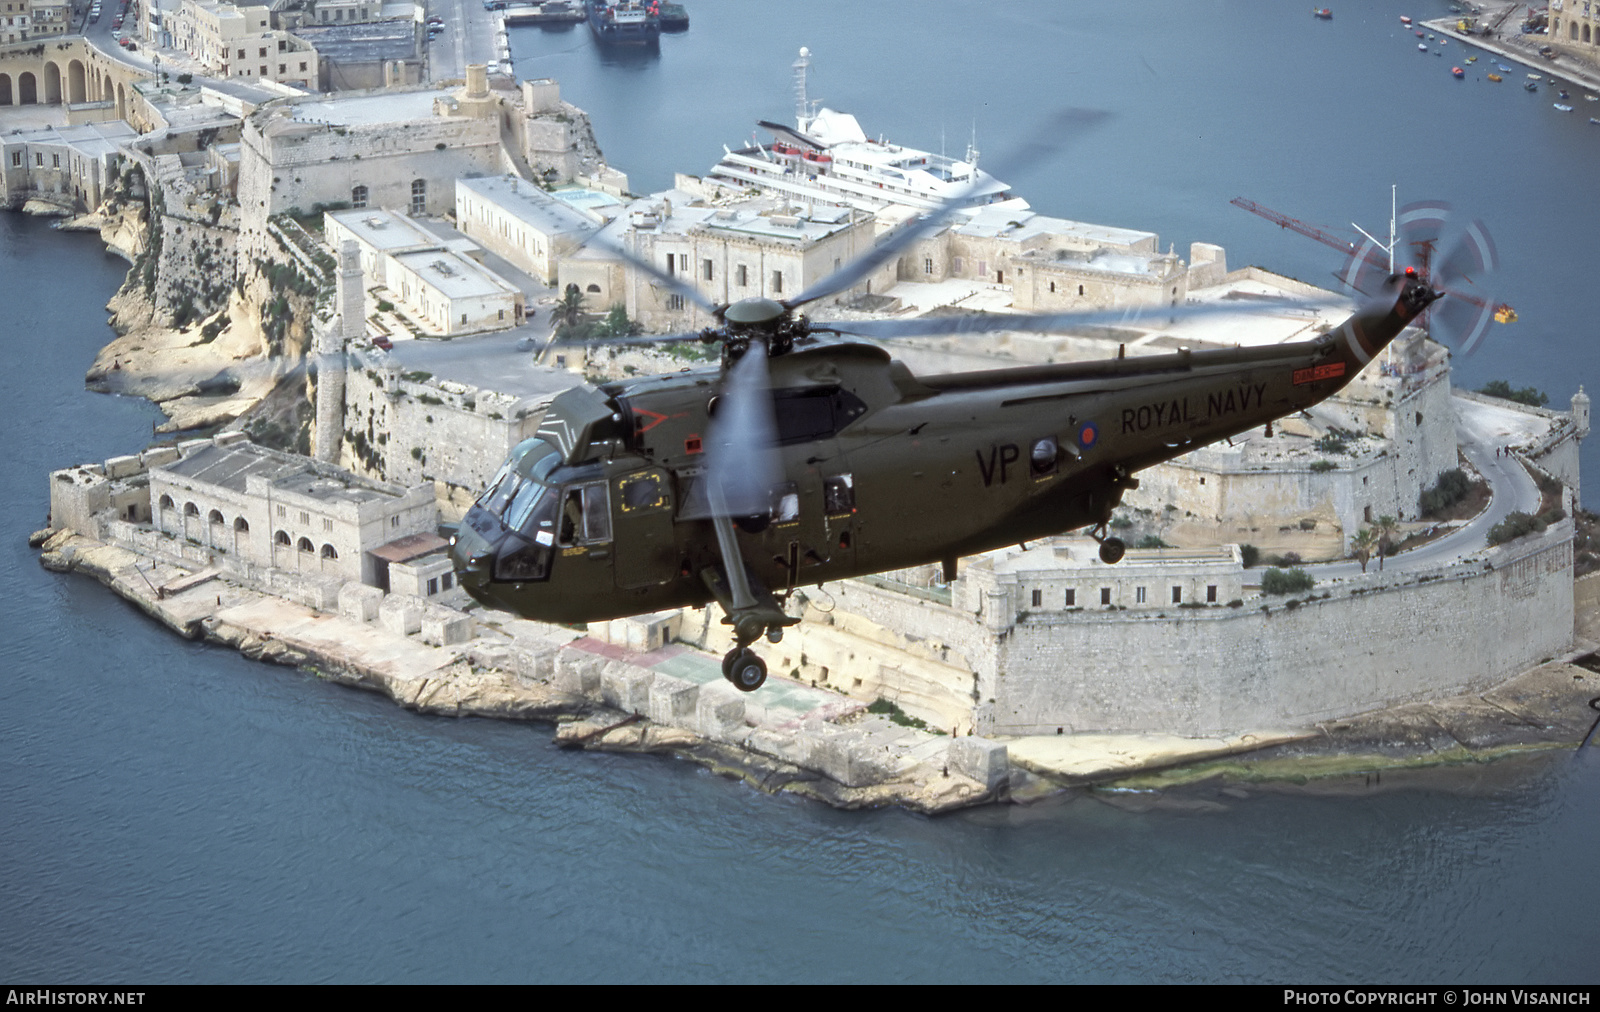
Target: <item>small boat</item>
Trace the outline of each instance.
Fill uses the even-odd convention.
[[[1412,22],[1412,18],[1409,16],[1401,15],[1400,18],[1401,23],[1409,26]]]
[[[1570,96],[1567,90],[1561,89],[1559,92],[1559,99],[1566,100],[1570,99]]]
[[[1593,125],[1600,125],[1600,118],[1590,117],[1589,122]]]
[[[1442,57],[1444,55],[1442,51],[1434,51],[1433,54],[1438,57]]]
[[[1314,17],[1325,20],[1331,20],[1333,16],[1331,8],[1324,7],[1320,8],[1313,8],[1312,12]]]
[[[1464,78],[1464,71],[1459,65],[1451,68],[1452,75],[1458,79]]]
[[[1554,103],[1552,108],[1562,112],[1569,112],[1573,111],[1573,106],[1559,103]]]
[[[1538,88],[1537,84],[1531,81],[1525,83],[1525,90],[1532,92],[1537,92]]]
[[[1475,63],[1478,58],[1475,54],[1474,56],[1467,57],[1466,62],[1470,64]]]
[[[1506,73],[1512,72],[1513,68],[1507,65],[1503,64],[1497,64],[1497,67],[1501,72]]]
[[[1492,82],[1498,83],[1504,80],[1500,74],[1494,73],[1489,73],[1486,78]]]
[[[1419,38],[1424,38],[1424,33],[1420,30],[1416,30],[1414,34]]]
[[[1585,100],[1591,102],[1600,101],[1600,96],[1589,94],[1584,95]]]
[[[1419,51],[1426,52],[1429,50],[1425,43],[1419,43],[1417,47]]]
[[[1527,73],[1527,78],[1533,81],[1539,81],[1542,75],[1535,73]]]

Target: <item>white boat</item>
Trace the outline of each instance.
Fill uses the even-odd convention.
[[[1553,108],[1562,112],[1569,112],[1573,111],[1573,106],[1559,103],[1554,103]]]
[[[999,204],[1021,210],[1029,209],[1026,201],[1010,194],[1008,185],[977,167],[978,151],[970,145],[963,160],[867,137],[854,116],[826,108],[817,109],[806,97],[805,80],[810,51],[802,48],[796,64],[796,122],[794,127],[763,121],[759,125],[773,134],[772,142],[734,150],[725,147],[724,157],[711,169],[710,178],[809,204],[835,205],[873,212],[895,204],[926,210],[941,207],[950,196],[964,193],[971,207]]]

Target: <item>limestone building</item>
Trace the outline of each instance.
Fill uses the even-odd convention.
[[[421,484],[407,488],[361,477],[327,464],[253,445],[241,437],[234,442],[202,441],[184,446],[181,459],[151,468],[149,478],[151,521],[156,530],[253,565],[314,574],[382,586],[388,564],[376,553],[383,545],[408,536],[435,532],[438,516],[432,485]]]
[[[29,34],[32,39],[66,34],[69,28],[71,6],[64,0],[31,0],[31,18]]]
[[[875,238],[872,220],[860,212],[823,205],[797,212],[772,198],[760,198],[720,207],[706,206],[686,192],[670,191],[633,202],[590,243],[560,263],[558,282],[563,289],[575,284],[593,310],[623,304],[630,318],[655,331],[689,330],[711,322],[703,310],[613,254],[607,249],[619,247],[696,287],[711,303],[727,303],[754,297],[781,299],[796,295],[868,249]],[[887,287],[893,276],[893,265],[886,265],[863,285]]]
[[[559,260],[576,252],[605,221],[599,215],[577,208],[519,177],[509,175],[456,180],[456,226],[466,235],[531,276],[552,285],[557,282]]]
[[[19,206],[28,199],[42,199],[65,207],[89,209],[100,205],[109,184],[114,180],[124,159],[120,148],[136,139],[138,133],[121,120],[22,131],[0,137],[0,177],[4,183],[4,202],[10,206]]]
[[[11,43],[27,41],[29,37],[33,16],[31,0],[4,0],[0,14],[0,41]]]
[[[1580,58],[1593,65],[1600,64],[1600,0],[1551,0],[1548,11],[1550,22],[1549,40],[1552,47],[1562,53]]]
[[[316,51],[306,42],[289,33],[272,29],[269,8],[257,5],[243,6],[209,0],[184,0],[171,20],[172,44],[202,62],[209,72],[219,76],[278,82],[312,90],[316,88],[319,78]]]

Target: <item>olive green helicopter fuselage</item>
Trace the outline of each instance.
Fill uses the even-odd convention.
[[[873,344],[831,344],[773,354],[769,366],[779,474],[768,513],[734,518],[733,530],[750,583],[766,602],[804,585],[940,562],[952,576],[957,558],[1088,526],[1101,530],[1139,470],[1312,406],[1342,388],[1437,297],[1424,283],[1407,278],[1393,300],[1363,309],[1330,332],[1300,342],[917,377]],[[728,600],[726,571],[705,483],[707,437],[724,372],[708,368],[577,389],[557,396],[534,438],[522,443],[459,528],[452,552],[462,587],[486,605],[544,621],[579,623]]]

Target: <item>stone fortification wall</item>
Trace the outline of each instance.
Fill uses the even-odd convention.
[[[430,480],[436,483],[446,520],[455,520],[484,488],[505,460],[513,446],[535,433],[549,399],[523,400],[416,373],[403,373],[375,354],[353,351],[346,376],[345,427],[340,464],[354,471],[406,486]]]
[[[1538,466],[1572,490],[1574,503],[1581,505],[1580,484],[1580,441],[1588,435],[1589,428],[1587,395],[1578,394],[1574,399],[1572,412],[1564,412],[1530,406],[1470,391],[1458,391],[1455,395],[1466,400],[1514,410],[1548,419],[1551,425],[1543,437],[1516,447],[1517,452],[1525,459]]]
[[[1569,521],[1485,554],[1485,560],[1432,574],[1371,575],[1353,588],[1289,609],[1281,599],[1263,599],[1269,608],[1205,609],[1148,617],[1119,613],[1029,616],[1000,638],[999,676],[977,709],[977,728],[983,734],[1045,734],[1116,729],[1202,734],[1225,730],[1294,727],[1428,697],[1480,689],[1565,650],[1571,640],[1573,619],[1572,526]]]

